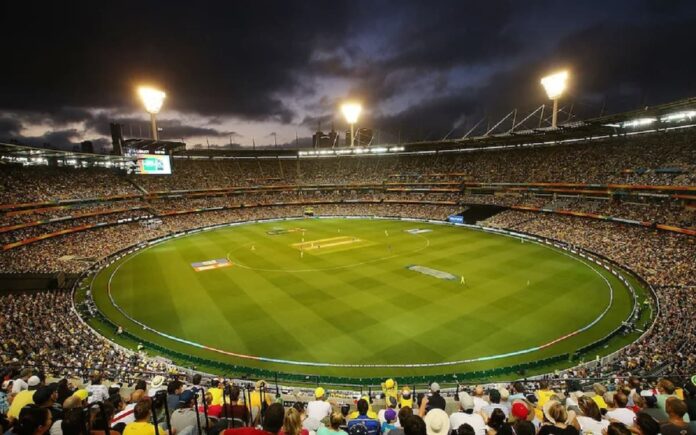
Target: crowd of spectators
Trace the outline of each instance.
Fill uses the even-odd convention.
[[[696,378],[660,379],[656,382],[637,377],[628,377],[608,386],[598,382],[585,392],[577,380],[545,380],[481,386],[459,386],[446,390],[434,381],[418,395],[408,387],[400,388],[395,380],[387,379],[382,385],[382,392],[346,400],[342,391],[330,391],[320,386],[313,390],[288,392],[260,380],[254,383],[216,378],[202,380],[201,376],[157,375],[136,380],[129,386],[105,379],[100,371],[91,371],[85,382],[58,377],[56,382],[49,382],[44,371],[30,369],[5,371],[1,396],[0,423],[4,432],[11,435],[40,434],[97,434],[103,432],[128,435],[160,433],[170,435],[206,434],[211,435],[563,435],[693,435],[696,428]]]

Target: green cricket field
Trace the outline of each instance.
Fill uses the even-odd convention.
[[[105,318],[139,340],[186,355],[243,368],[250,367],[290,373],[350,377],[426,375],[486,370],[531,362],[568,353],[603,338],[630,315],[634,301],[627,287],[609,271],[587,260],[551,247],[513,237],[459,227],[421,222],[379,219],[314,218],[234,225],[166,240],[121,258],[95,275],[90,286],[95,302]]]

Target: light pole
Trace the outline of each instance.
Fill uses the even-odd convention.
[[[158,140],[158,135],[156,121],[156,115],[160,110],[162,106],[164,98],[167,97],[165,93],[159,90],[149,87],[138,87],[138,93],[144,105],[146,110],[151,116],[151,124],[152,140]]]
[[[341,110],[346,120],[351,126],[351,141],[350,146],[353,147],[355,142],[354,133],[355,133],[354,126],[357,121],[363,107],[358,103],[345,103],[341,106]]]
[[[558,99],[561,97],[566,87],[566,82],[568,78],[568,71],[561,71],[547,76],[541,79],[541,83],[544,87],[549,99],[553,100],[552,124],[552,128],[557,128]]]

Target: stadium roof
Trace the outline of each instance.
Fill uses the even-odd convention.
[[[171,151],[175,157],[186,158],[256,158],[290,158],[301,156],[341,155],[430,152],[454,152],[475,149],[490,149],[514,147],[549,145],[604,138],[611,136],[631,135],[675,128],[696,127],[696,97],[682,100],[623,113],[604,116],[560,125],[557,129],[545,128],[522,130],[468,138],[380,145],[368,147],[321,149],[304,148],[252,149],[245,148],[208,150],[204,149],[184,150],[181,142],[162,142],[162,146],[144,140],[132,144],[137,148],[159,153]],[[0,163],[47,164],[52,159],[61,165],[83,166],[125,167],[138,157],[85,153],[0,143]]]
[[[0,143],[0,163],[46,164],[52,160],[73,166],[79,166],[84,162],[91,164],[99,162],[103,166],[120,166],[135,160],[136,157],[108,155],[42,148],[33,147],[21,145]]]

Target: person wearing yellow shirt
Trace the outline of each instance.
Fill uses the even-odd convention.
[[[220,388],[220,381],[216,379],[211,381],[211,386],[208,391],[212,396],[212,406],[222,406],[222,402],[223,400],[222,396],[223,392],[222,388]]]
[[[261,409],[262,395],[265,403],[269,406],[273,403],[273,395],[266,390],[266,382],[262,380],[256,381],[255,389],[249,393],[249,402],[250,402],[248,406],[251,411],[255,409],[259,410]]]
[[[398,386],[397,382],[390,378],[385,381],[386,382],[381,383],[382,391],[384,395],[385,403],[388,403],[389,397],[392,397],[398,401]]]
[[[535,391],[535,395],[537,398],[537,403],[536,415],[539,421],[543,421],[543,406],[550,400],[552,396],[556,394],[555,392],[549,389],[548,381],[539,381],[539,390]]]
[[[155,427],[151,422],[151,403],[149,398],[142,399],[135,405],[134,412],[135,421],[127,424],[123,432],[123,435],[155,435]],[[159,426],[159,435],[165,435],[169,433]]]
[[[364,400],[368,403],[368,410],[366,414],[368,418],[373,419],[378,419],[378,414],[373,410],[370,398],[368,396],[364,396],[360,398]],[[348,419],[350,420],[355,419],[361,414],[357,410],[349,414]]]
[[[402,390],[399,399],[399,407],[401,408],[408,407],[413,409],[414,400],[412,392],[408,386],[404,386]]]
[[[608,406],[604,398],[605,393],[606,395],[607,390],[605,386],[596,382],[592,387],[595,395],[591,397],[595,402],[601,411],[602,409],[607,410]]]

